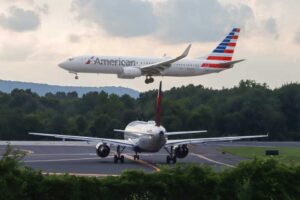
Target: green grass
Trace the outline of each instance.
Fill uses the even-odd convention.
[[[286,163],[300,165],[300,147],[223,147],[221,150],[227,153],[241,157],[247,158],[262,157],[267,157],[269,156],[265,156],[265,151],[268,150],[279,150],[279,156],[273,156]]]

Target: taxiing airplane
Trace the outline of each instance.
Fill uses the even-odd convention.
[[[64,135],[41,133],[28,133],[34,135],[51,137],[64,139],[77,140],[91,142],[97,142],[96,148],[96,152],[99,157],[104,158],[109,155],[111,147],[116,147],[116,155],[114,155],[114,161],[116,164],[119,160],[122,164],[124,161],[124,157],[122,153],[126,147],[134,152],[135,152],[134,159],[139,159],[138,153],[145,152],[158,152],[163,148],[167,151],[168,155],[166,158],[166,163],[176,163],[177,158],[184,158],[189,154],[188,144],[222,141],[230,141],[243,139],[268,137],[268,135],[237,136],[227,137],[198,138],[190,139],[168,139],[168,136],[208,132],[205,130],[189,131],[171,132],[167,132],[165,128],[161,124],[160,120],[161,110],[161,102],[162,98],[161,81],[160,83],[157,99],[156,116],[155,122],[153,121],[134,121],[128,124],[124,130],[115,129],[114,131],[124,133],[124,139],[114,139],[80,136]]]
[[[219,72],[233,67],[237,63],[243,61],[243,59],[232,61],[232,58],[239,34],[240,30],[239,28],[234,28],[216,48],[207,56],[202,59],[184,59],[188,54],[191,47],[191,43],[180,56],[173,58],[165,57],[133,57],[111,56],[97,56],[95,55],[81,56],[70,58],[59,64],[60,67],[76,75],[74,79],[78,79],[78,73],[94,73],[117,74],[118,78],[127,79],[133,79],[142,76],[146,76],[145,84],[152,83],[154,80],[152,76],[173,76],[178,77],[195,76]]]

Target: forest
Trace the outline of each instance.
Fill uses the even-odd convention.
[[[266,84],[257,83],[251,80],[241,80],[239,85],[232,88],[215,89],[191,85],[171,89],[164,92],[162,107],[162,125],[169,131],[177,131],[207,129],[208,133],[200,135],[204,137],[264,134],[268,132],[270,136],[267,140],[300,140],[300,84],[296,83],[285,84],[278,88],[272,89]],[[35,136],[28,135],[28,132],[38,132],[79,135],[109,138],[121,138],[120,133],[114,133],[112,129],[124,129],[128,123],[134,120],[154,120],[156,99],[156,90],[140,93],[139,97],[135,99],[128,95],[118,96],[113,94],[109,95],[104,92],[90,92],[79,97],[76,92],[64,93],[65,92],[48,93],[44,96],[40,96],[28,90],[15,89],[9,94],[0,92],[0,140],[31,140],[46,139]]]

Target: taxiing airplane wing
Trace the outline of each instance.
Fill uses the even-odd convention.
[[[183,53],[179,56],[175,58],[174,58],[159,62],[144,66],[140,68],[143,74],[161,74],[161,72],[167,68],[168,68],[172,65],[171,64],[186,57],[188,54],[191,47],[191,45],[190,43]]]
[[[204,133],[208,131],[206,130],[199,130],[197,131],[187,131],[173,132],[166,132],[165,135],[170,136],[170,135],[174,135],[189,134],[200,133]]]
[[[102,138],[92,137],[79,136],[67,135],[54,134],[40,133],[35,133],[31,132],[28,134],[33,135],[48,137],[51,137],[64,139],[77,140],[91,142],[99,142],[106,143],[106,144],[114,146],[115,145],[119,145],[125,147],[134,147],[134,144],[130,141],[129,140],[113,139]]]
[[[168,147],[178,145],[193,144],[198,143],[215,142],[228,141],[239,140],[246,139],[257,138],[268,137],[268,133],[267,135],[262,135],[244,136],[240,136],[224,137],[220,137],[204,138],[186,139],[170,140],[169,139],[165,145],[165,147]]]

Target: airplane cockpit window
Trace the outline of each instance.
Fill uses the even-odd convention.
[[[74,60],[74,58],[69,58],[68,61],[70,61]]]

